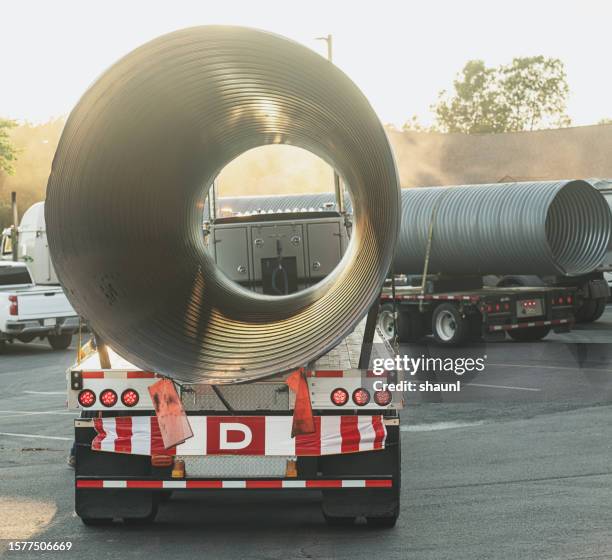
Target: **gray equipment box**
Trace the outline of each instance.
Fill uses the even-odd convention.
[[[347,247],[348,237],[343,216],[336,212],[317,211],[292,213],[239,216],[219,218],[205,227],[205,242],[208,250],[227,277],[254,291],[274,295],[281,295],[304,289],[315,284],[331,272],[340,261]]]

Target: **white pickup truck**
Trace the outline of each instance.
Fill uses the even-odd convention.
[[[51,347],[55,350],[64,350],[70,345],[73,335],[78,328],[78,316],[66,298],[61,286],[38,286],[34,284],[27,266],[22,262],[0,261],[0,350],[6,342],[17,340],[27,343],[38,337],[42,339],[47,338]]]

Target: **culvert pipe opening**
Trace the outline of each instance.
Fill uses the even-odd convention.
[[[349,333],[376,299],[392,259],[399,222],[399,189],[395,161],[382,125],[362,93],[341,71],[317,54],[296,43],[269,33],[243,28],[214,26],[187,29],[160,37],[131,52],[104,73],[84,95],[68,119],[55,156],[47,190],[46,217],[49,246],[57,273],[73,306],[120,355],[138,365],[182,380],[222,383],[249,380],[301,366],[325,353]],[[355,214],[351,244],[340,265],[315,287],[279,298],[255,294],[227,280],[204,250],[202,219],[207,188],[222,168],[241,153],[265,144],[291,144],[308,150],[335,167],[350,190]]]
[[[562,274],[576,276],[594,271],[601,263],[606,252],[610,237],[610,211],[601,194],[584,181],[573,181],[564,185],[556,194],[547,210],[546,221],[546,235],[553,259]]]

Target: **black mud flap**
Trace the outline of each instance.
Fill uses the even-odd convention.
[[[153,492],[145,490],[129,490],[109,488],[92,489],[86,488],[75,488],[75,513],[86,522],[104,519],[109,520],[118,518],[138,520],[154,517],[157,507],[158,496]],[[105,479],[146,478],[152,476],[151,457],[91,450],[91,443],[96,434],[92,427],[75,427],[76,447],[76,462],[75,473],[76,481],[81,477]]]
[[[157,507],[157,497],[150,491],[111,489],[77,489],[75,491],[75,513],[84,520],[101,519],[115,519],[119,518],[131,520],[146,519],[153,516]]]
[[[401,452],[399,434],[399,426],[388,426],[386,448],[381,451],[325,456],[319,458],[319,469],[325,477],[352,478],[392,477],[394,485],[390,488],[336,489],[327,489],[323,491],[322,511],[327,520],[359,517],[389,519],[398,519],[400,508],[401,468]]]

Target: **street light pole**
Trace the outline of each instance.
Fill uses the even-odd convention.
[[[338,211],[341,213],[344,213],[345,209],[343,192],[340,183],[340,179],[335,169],[334,170],[334,183],[335,195],[338,207]],[[333,37],[330,33],[328,35],[316,38],[316,40],[324,40],[327,44],[327,57],[330,62],[333,62]]]

